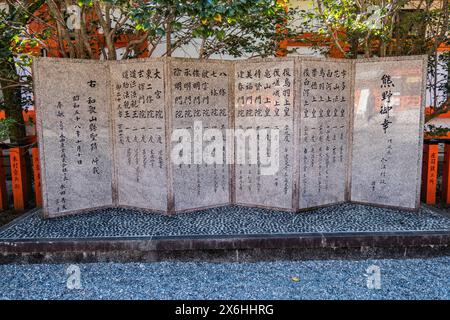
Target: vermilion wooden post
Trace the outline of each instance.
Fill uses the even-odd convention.
[[[39,152],[37,147],[33,147],[32,150],[33,173],[34,175],[34,186],[35,196],[36,206],[38,207],[42,207],[42,203],[41,182],[40,175],[39,156]]]
[[[442,190],[442,194],[443,200],[445,204],[450,204],[450,141],[449,141],[445,143],[444,154],[443,173]]]
[[[35,110],[29,110],[25,111],[25,109],[22,113],[25,124],[27,128],[30,127],[30,118],[32,122],[32,126],[31,127],[32,129],[30,133],[32,135],[36,135],[36,115]]]
[[[424,145],[423,159],[422,180],[422,197],[426,204],[436,204],[437,173],[438,165],[438,143],[427,142]]]
[[[26,170],[24,153],[24,149],[19,147],[9,148],[10,154],[11,174],[13,195],[14,203],[14,208],[17,210],[24,210],[27,202],[26,179]]]
[[[3,164],[3,152],[4,151],[0,150],[0,210],[4,210],[8,209],[8,197],[6,185],[6,179]]]

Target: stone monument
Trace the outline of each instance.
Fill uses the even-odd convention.
[[[97,61],[47,58],[37,58],[33,66],[45,217],[54,217],[110,206],[130,207],[170,214],[232,204],[292,211],[299,211],[348,201],[367,204],[413,210],[419,207],[426,67],[426,56],[392,58],[345,60],[304,57],[234,61],[164,58],[101,62]]]

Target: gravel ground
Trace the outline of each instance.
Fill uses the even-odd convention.
[[[348,261],[350,260],[260,262],[256,263],[190,263],[174,262],[117,264],[113,263],[79,264],[81,289],[68,289],[67,265],[0,265],[0,299],[7,299],[445,299],[450,300],[450,257],[439,257],[430,259],[378,260]],[[381,289],[371,289],[367,288],[367,268],[373,265],[379,266],[381,273]]]

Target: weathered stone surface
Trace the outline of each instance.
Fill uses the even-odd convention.
[[[115,175],[117,194],[117,205],[126,206],[163,211],[167,211],[167,158],[165,132],[166,125],[165,100],[165,75],[164,60],[144,60],[140,59],[109,63],[110,70],[112,97],[111,96],[115,154]]]
[[[296,142],[294,119],[295,114],[294,101],[294,60],[290,59],[276,60],[252,60],[235,62],[235,129],[248,133],[245,143],[245,151],[243,144],[235,146],[236,159],[235,170],[235,196],[237,204],[252,205],[293,210],[293,177],[295,164],[294,157],[294,150]],[[252,160],[250,153],[257,147],[257,156],[256,161]],[[274,142],[279,142],[279,149],[270,151]],[[268,161],[263,161],[261,156],[269,155]],[[263,140],[267,140],[267,145],[261,144]],[[252,137],[252,130],[258,135]],[[240,157],[241,152],[245,152],[245,156]],[[239,136],[238,131],[235,136]]]
[[[413,209],[419,207],[420,175],[423,127],[424,91],[424,83],[423,79],[425,60],[421,57],[403,57],[394,59],[378,60],[365,60],[356,62],[355,73],[354,119],[352,163],[351,201]]]
[[[174,210],[178,211],[191,210],[204,207],[217,206],[230,203],[230,176],[229,171],[230,165],[226,163],[226,129],[230,128],[229,106],[231,97],[229,88],[232,69],[232,63],[224,61],[205,61],[181,59],[171,59],[169,68],[171,97],[171,130],[188,135],[183,138],[174,134],[172,142],[172,156],[187,155],[187,161],[173,163],[175,158],[171,156],[173,177]],[[192,150],[180,149],[180,141],[188,142]]]
[[[49,217],[58,216],[77,211],[112,205],[112,144],[110,132],[110,108],[108,70],[105,64],[95,61],[42,58],[34,61],[34,79],[41,167],[42,187],[44,206],[44,214]]]
[[[34,66],[36,106],[37,111],[45,216],[53,217],[95,208],[115,205],[162,211],[186,211],[232,203],[288,210],[306,209],[350,200],[356,202],[413,209],[419,205],[423,113],[425,61],[422,57],[359,60],[355,62],[307,58],[261,59],[234,62],[179,59],[153,59],[115,62],[57,59],[37,59]],[[236,131],[226,133],[230,127]]]
[[[306,59],[301,59],[300,80],[296,87],[300,94],[300,109],[299,122],[300,130],[299,161],[300,165],[299,170],[300,183],[299,188],[299,208],[303,209],[342,202],[346,200],[349,162],[349,146],[348,142],[350,130],[352,70],[351,62],[343,60],[332,60]]]

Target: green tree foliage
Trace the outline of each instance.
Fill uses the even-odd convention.
[[[356,58],[360,53],[366,57],[377,56],[391,56],[421,54],[433,54],[440,45],[448,40],[449,22],[449,0],[425,0],[421,1],[403,0],[314,0],[314,10],[303,11],[299,14],[301,23],[300,28],[302,32],[314,32],[322,36],[316,38],[316,45],[320,46],[326,43],[332,43],[348,57]]]
[[[60,56],[70,58],[92,59],[101,58],[112,60],[135,58],[140,55],[151,56],[159,55],[170,56],[178,49],[182,49],[189,44],[198,47],[198,58],[208,58],[215,54],[228,54],[238,58],[243,55],[252,56],[267,56],[274,55],[278,49],[279,40],[283,37],[291,35],[289,29],[283,26],[291,19],[295,11],[287,12],[283,4],[275,0],[204,0],[200,1],[184,0],[139,0],[135,1],[113,0],[6,0],[6,5],[0,16],[0,83],[3,95],[0,107],[6,111],[8,120],[0,125],[0,136],[4,137],[9,136],[12,141],[19,143],[25,138],[25,128],[22,117],[22,107],[30,101],[24,101],[24,93],[31,90],[31,74],[22,74],[19,70],[27,70],[31,61],[31,55],[22,49],[39,45],[43,48],[52,49],[48,45],[57,43]],[[43,31],[30,33],[27,24],[34,21],[44,26]],[[117,53],[119,40],[126,36],[128,41],[121,57]],[[46,11],[39,13],[35,11],[45,3]]]
[[[22,114],[23,107],[30,103],[27,93],[31,91],[30,86],[31,76],[25,72],[30,64],[30,57],[23,54],[23,48],[27,46],[32,47],[36,45],[37,41],[34,35],[27,33],[26,24],[30,16],[30,13],[37,9],[44,1],[29,2],[24,2],[20,6],[16,6],[13,2],[8,0],[0,8],[0,85],[1,89],[0,102],[0,109],[5,111],[6,119],[0,121],[0,136],[3,142],[5,137],[9,137],[12,144],[23,144],[25,140],[25,126]]]
[[[176,1],[141,1],[132,12],[132,18],[137,23],[137,27],[148,32],[153,45],[157,44],[163,36],[166,43],[166,50],[164,55],[170,56],[176,49],[188,44],[197,44],[200,58],[207,58],[214,54],[225,54],[237,57],[245,55],[250,56],[270,56],[276,53],[279,41],[288,36],[293,36],[292,30],[286,27],[295,15],[296,10],[286,11],[284,4],[273,0],[230,0]],[[164,24],[152,23],[155,18],[164,17]]]
[[[92,42],[99,38],[97,31],[101,29],[102,53],[105,59],[112,60],[133,58],[143,53],[149,56],[161,55],[170,56],[178,49],[183,49],[188,45],[198,47],[198,57],[207,58],[214,54],[227,54],[237,57],[244,55],[251,56],[273,56],[278,49],[279,40],[286,36],[292,36],[291,30],[286,26],[295,14],[295,10],[287,11],[284,3],[274,0],[157,0],[150,1],[146,0],[129,1],[119,0],[80,0],[76,1],[46,0],[51,18],[45,22],[57,26],[56,35],[64,56],[75,58],[92,58]],[[79,30],[72,30],[66,22],[69,16],[67,8],[71,5],[77,5],[80,9],[81,24]],[[118,57],[116,53],[117,39],[125,34],[130,39],[122,56]],[[141,48],[146,41],[149,47]]]
[[[300,32],[314,32],[316,36],[304,40],[313,42],[317,49],[332,45],[340,50],[342,54],[349,58],[383,56],[416,55],[425,54],[429,55],[427,89],[434,102],[433,108],[434,112],[425,119],[428,121],[440,114],[450,110],[450,79],[449,75],[450,65],[450,53],[438,54],[437,48],[442,44],[450,44],[449,0],[423,0],[419,1],[405,0],[314,0],[314,9],[299,12]],[[428,126],[432,133],[440,134],[446,129]]]

